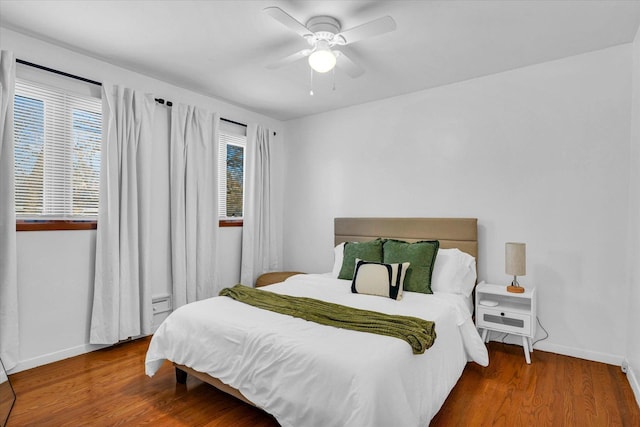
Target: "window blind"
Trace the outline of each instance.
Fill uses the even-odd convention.
[[[39,218],[56,219],[96,219],[98,212],[101,130],[101,99],[74,93],[70,91],[22,79],[16,79],[14,107],[14,134],[15,142],[16,214],[19,219]]]
[[[246,136],[236,135],[229,133],[219,132],[219,169],[220,173],[219,180],[219,219],[241,219],[243,216],[244,198],[244,176],[245,158]]]

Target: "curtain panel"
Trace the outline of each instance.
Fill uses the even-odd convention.
[[[150,256],[150,182],[152,127],[155,102],[152,95],[104,83],[103,88],[103,130],[101,150],[101,167],[94,292],[90,337],[91,344],[112,344],[124,339],[152,333],[152,297],[149,276]]]
[[[170,164],[171,256],[172,260],[173,310],[185,304],[217,295],[221,287],[217,278],[217,257],[218,223],[217,219],[218,205],[218,147],[219,115],[193,106],[174,104],[171,113]]]
[[[275,184],[270,130],[259,125],[249,124],[247,131],[247,144],[245,176],[245,195],[242,242],[241,283],[250,286],[254,286],[256,278],[263,273],[279,269],[276,228]]]
[[[8,51],[0,51],[0,58],[0,357],[8,371],[18,364],[19,350],[18,303],[17,270],[16,229],[15,198],[14,155],[14,105],[15,83],[15,59],[13,53]]]

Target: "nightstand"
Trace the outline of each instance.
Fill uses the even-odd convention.
[[[482,339],[487,343],[488,332],[493,331],[521,336],[526,362],[531,364],[530,354],[533,350],[532,341],[535,336],[537,323],[536,310],[536,297],[535,288],[526,288],[524,293],[519,294],[507,292],[505,285],[495,285],[482,282],[476,286],[475,294],[476,308],[476,327],[482,329]]]

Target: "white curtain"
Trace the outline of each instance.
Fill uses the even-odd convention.
[[[175,309],[185,304],[217,295],[221,287],[217,279],[216,252],[218,225],[218,165],[218,139],[219,115],[195,107],[174,103],[171,114],[170,165],[171,245],[173,296],[173,308]]]
[[[13,116],[15,84],[15,59],[12,52],[0,51],[0,58],[0,356],[7,370],[12,369],[18,363],[19,344],[18,313],[17,264],[14,165],[14,120]]]
[[[152,333],[152,306],[151,285],[149,280],[150,198],[150,185],[152,126],[155,103],[153,97],[127,88],[103,84],[103,132],[102,139],[99,214],[98,222],[93,310],[91,322],[90,343],[95,344],[112,344],[124,339]]]
[[[270,139],[272,131],[259,125],[249,125],[247,131],[247,143],[245,177],[245,192],[242,242],[241,283],[250,286],[254,286],[256,278],[263,273],[280,269],[277,248],[274,176],[272,150]]]

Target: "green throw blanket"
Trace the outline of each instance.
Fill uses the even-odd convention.
[[[310,298],[283,295],[239,285],[221,290],[219,295],[226,296],[238,301],[263,309],[300,318],[320,324],[358,331],[373,333],[394,337],[404,340],[411,346],[414,354],[421,354],[433,345],[436,338],[435,323],[415,317],[384,314],[378,312],[358,309]]]

